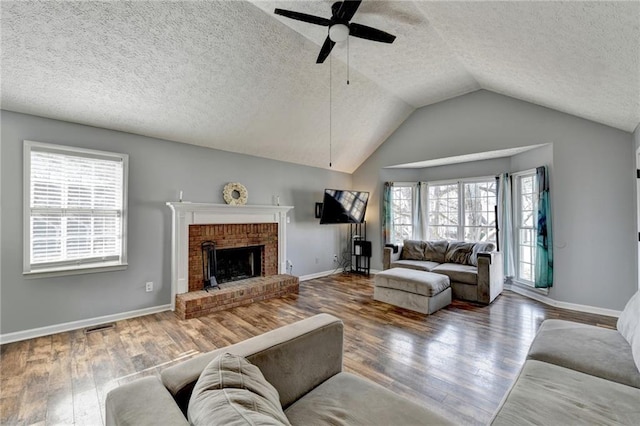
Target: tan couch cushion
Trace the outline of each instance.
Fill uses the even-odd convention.
[[[280,404],[278,391],[268,383],[258,368],[240,356],[224,353],[213,360],[203,371],[194,388],[188,407],[188,420],[193,425],[290,425],[289,421],[284,413]]]
[[[425,260],[440,263],[445,263],[445,257],[449,243],[445,240],[439,241],[425,241],[424,258]]]
[[[450,287],[449,280],[447,276],[427,272],[404,268],[395,268],[380,272],[374,277],[375,286],[380,287],[390,288],[424,296],[431,297]]]
[[[403,247],[401,255],[401,259],[406,260],[424,260],[424,247],[425,243],[423,241],[405,240],[403,244]]]
[[[453,263],[444,263],[432,269],[431,272],[448,276],[452,282],[457,282],[474,285],[477,285],[477,267],[473,266]]]
[[[640,424],[640,389],[624,385],[570,369],[534,360],[528,360],[513,387],[493,420],[492,425],[634,425]]]
[[[430,261],[404,260],[400,260],[390,263],[390,268],[395,268],[400,267],[418,270],[427,271],[427,272],[441,264],[439,263]]]
[[[293,425],[312,425],[316,426],[329,425],[447,425],[454,424],[432,411],[372,382],[349,373],[342,372],[326,381],[293,404],[286,410],[286,414]]]
[[[618,331],[569,321],[548,319],[544,321],[531,345],[528,358],[550,363],[630,386],[640,388],[640,373],[634,363],[632,356],[632,348]]]
[[[471,265],[470,260],[475,243],[459,242],[449,242],[449,243],[445,257],[445,263],[453,263],[467,265]]]

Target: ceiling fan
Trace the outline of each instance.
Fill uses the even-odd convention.
[[[380,42],[389,43],[393,43],[396,37],[383,31],[364,25],[349,22],[353,17],[363,0],[345,0],[341,2],[335,2],[332,6],[332,15],[330,19],[293,11],[276,8],[274,13],[285,17],[302,21],[309,23],[328,27],[328,35],[322,47],[318,57],[316,63],[323,63],[330,53],[336,42],[345,41],[349,35],[360,38]]]

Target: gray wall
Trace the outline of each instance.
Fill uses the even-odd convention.
[[[635,168],[633,157],[629,155],[633,142],[631,134],[556,111],[486,91],[478,91],[473,93],[416,110],[353,175],[354,186],[372,191],[371,206],[367,218],[374,249],[373,268],[381,268],[380,198],[384,178],[379,169],[392,165],[546,143],[552,144],[552,189],[553,224],[555,235],[555,284],[549,295],[554,300],[609,309],[621,310],[637,287],[636,273],[637,265],[635,198],[635,182],[629,171]]]
[[[1,334],[158,306],[170,303],[170,227],[171,213],[165,202],[177,200],[178,192],[182,188],[186,201],[222,203],[222,188],[228,182],[241,181],[249,190],[249,204],[273,204],[273,195],[279,195],[281,205],[294,205],[288,232],[288,258],[293,262],[295,275],[301,276],[334,269],[333,254],[339,252],[345,238],[337,226],[320,226],[314,216],[314,203],[321,201],[324,187],[351,188],[351,175],[161,140],[10,112],[1,111],[1,200],[2,204],[0,297],[1,301]],[[99,273],[53,278],[25,279],[22,274],[23,223],[22,176],[22,142],[26,139],[130,154],[129,184],[128,251],[129,268],[124,271]],[[154,281],[156,290],[146,294],[144,286],[145,281]]]

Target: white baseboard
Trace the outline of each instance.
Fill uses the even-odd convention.
[[[597,307],[587,305],[583,305],[559,301],[555,300],[543,295],[518,286],[505,284],[505,289],[513,291],[513,292],[538,301],[554,307],[582,312],[614,317],[619,317],[622,311],[620,311]]]
[[[59,333],[121,320],[147,315],[171,310],[171,305],[167,304],[138,310],[81,320],[27,330],[9,333],[0,334],[0,344],[4,344],[34,338]]]
[[[323,277],[335,274],[343,273],[341,268],[337,270],[335,270],[325,271],[312,274],[306,275],[299,277],[299,281],[305,281],[309,280]],[[371,269],[370,272],[371,275],[374,275],[382,271],[378,270]]]
[[[343,272],[341,268],[337,270],[332,270],[315,273],[301,276],[299,277],[299,281],[307,281],[313,279],[319,278],[339,273]]]

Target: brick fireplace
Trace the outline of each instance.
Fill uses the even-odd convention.
[[[204,241],[213,241],[217,250],[257,246],[264,246],[261,250],[261,276],[278,275],[278,223],[250,223],[248,224],[213,224],[189,225],[189,278],[188,287],[190,292],[202,290],[203,286],[202,251],[201,246]]]
[[[286,238],[287,212],[294,207],[288,206],[264,206],[256,205],[234,206],[214,204],[179,202],[170,202],[166,204],[172,209],[172,259],[171,300],[172,308],[181,319],[192,318],[216,311],[298,291],[298,278],[290,275],[286,275]],[[217,249],[235,249],[241,247],[260,247],[261,258],[260,271],[261,276],[223,284],[220,289],[212,289],[208,292],[203,290],[202,245],[204,241],[213,241]]]

